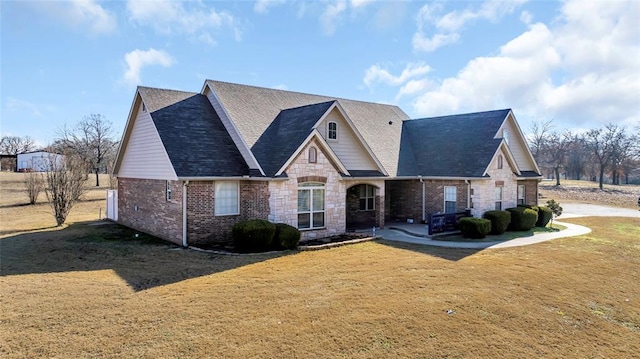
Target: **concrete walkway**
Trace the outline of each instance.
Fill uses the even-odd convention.
[[[381,237],[386,240],[397,241],[418,244],[454,248],[478,249],[493,248],[503,248],[530,245],[547,241],[554,239],[582,235],[590,233],[591,229],[583,226],[562,222],[554,221],[554,223],[560,224],[568,228],[558,232],[552,232],[540,233],[530,236],[517,238],[505,241],[475,242],[461,242],[445,241],[419,236],[412,235],[400,230],[388,228],[377,230],[376,235]]]

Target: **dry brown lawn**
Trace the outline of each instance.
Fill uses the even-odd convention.
[[[63,228],[6,234],[0,238],[0,356],[10,358],[110,358],[117,357],[170,358],[175,357],[278,358],[631,358],[640,351],[640,220],[628,218],[577,218],[569,221],[593,228],[591,234],[523,247],[478,251],[441,248],[377,241],[319,251],[237,256],[222,256],[182,249],[113,224],[96,226],[82,220]]]
[[[560,202],[566,201],[597,204],[637,209],[638,199],[640,196],[640,185],[618,185],[604,184],[600,191],[598,182],[570,180],[561,180],[561,186],[555,186],[555,180],[553,181],[543,181],[539,187],[539,191],[543,198],[539,201],[542,205],[548,199],[552,198]]]

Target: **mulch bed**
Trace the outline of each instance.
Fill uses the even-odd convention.
[[[321,246],[334,243],[340,243],[358,239],[367,238],[368,236],[364,234],[348,233],[329,237],[317,238],[300,241],[299,246],[311,247],[316,246]],[[206,251],[234,254],[250,254],[248,253],[239,251],[234,247],[233,242],[226,242],[224,243],[210,243],[197,245],[192,247]],[[270,249],[263,252],[251,252],[254,253],[258,253],[277,252],[277,249]]]

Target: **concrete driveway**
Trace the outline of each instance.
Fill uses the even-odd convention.
[[[614,207],[609,206],[590,204],[565,202],[567,203],[560,203],[563,208],[563,214],[557,218],[561,219],[590,216],[600,216],[623,217],[631,217],[640,218],[640,210]]]

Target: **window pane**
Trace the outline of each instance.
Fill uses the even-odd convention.
[[[220,215],[236,214],[239,213],[238,202],[238,182],[216,182],[215,197],[215,214]]]
[[[359,187],[358,185],[359,193],[360,198],[362,198],[366,197],[366,186],[362,185],[360,185]]]
[[[298,190],[298,212],[305,212],[310,211],[310,194],[311,190],[306,189],[304,190]]]
[[[500,201],[502,200],[502,187],[495,187],[495,200]]]
[[[324,210],[324,190],[320,189],[314,189],[313,192],[313,210],[315,211],[320,210]]]
[[[456,212],[456,202],[447,201],[446,203],[445,201],[445,213],[452,213]]]
[[[313,213],[313,227],[316,228],[320,227],[324,227],[324,212],[316,212],[318,213]]]
[[[502,210],[502,203],[500,202],[496,202],[495,205],[495,210]]]
[[[369,185],[366,186],[367,190],[367,196],[370,197],[374,197],[374,187]]]
[[[369,210],[375,209],[374,208],[374,198],[368,198],[367,201],[368,201],[367,208]]]
[[[365,198],[361,198],[359,201],[359,208],[360,210],[364,210],[368,209],[366,207],[366,200]]]
[[[303,229],[310,228],[310,214],[306,213],[307,214],[298,214],[298,227],[299,229]]]
[[[445,194],[444,192],[445,197],[445,201],[456,201],[457,188],[456,187],[448,186],[444,188]]]

